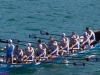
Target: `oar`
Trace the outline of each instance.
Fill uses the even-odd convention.
[[[58,63],[60,62],[56,63],[58,62],[40,62],[43,63],[48,63],[59,64],[68,64],[66,65],[71,64],[77,66],[85,66],[85,63],[79,62],[70,63],[68,62],[64,62]]]
[[[78,58],[74,59],[67,59],[70,60],[85,60],[91,62],[98,62],[100,59],[100,58]]]
[[[43,31],[40,31],[40,34],[43,35],[53,35],[60,36],[62,35],[55,34],[51,34],[47,32]],[[65,37],[69,37],[71,36],[67,36]]]
[[[20,42],[32,43],[36,43],[37,44],[36,42],[31,42],[25,41],[21,41],[17,39],[10,39],[14,42],[12,43],[18,44]],[[4,39],[0,39],[0,42],[4,43],[8,43],[8,40]]]
[[[25,44],[19,44],[19,42],[24,42],[29,43],[33,43],[38,44],[35,42],[33,42],[21,41],[17,39],[12,39],[14,44],[16,44],[26,46]],[[3,43],[8,43],[8,40],[2,39],[0,39],[0,42]],[[34,46],[33,45],[33,47],[34,47]]]
[[[3,43],[8,43],[8,40],[2,39],[0,39],[0,42]]]
[[[32,34],[33,35],[29,35],[29,38],[34,39],[38,38],[48,40],[50,39],[38,37]]]
[[[13,41],[17,43],[21,42],[32,43],[38,44],[35,42],[31,42],[25,41],[21,41],[17,39],[12,39]]]

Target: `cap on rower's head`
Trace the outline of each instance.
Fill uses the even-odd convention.
[[[64,33],[62,33],[61,36],[66,36],[66,34]]]
[[[71,38],[75,39],[76,37],[74,34]]]
[[[10,39],[7,41],[10,43],[14,42]]]
[[[27,43],[26,46],[31,46],[31,43]]]
[[[42,44],[39,44],[39,47],[42,48]]]
[[[87,36],[89,34],[86,32],[84,32],[83,35]]]

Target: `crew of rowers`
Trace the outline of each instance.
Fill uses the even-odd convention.
[[[77,32],[72,32],[72,37],[71,35],[70,39],[66,37],[66,35],[67,34],[63,33],[61,35],[60,41],[53,40],[55,39],[52,37],[50,37],[50,42],[49,40],[48,44],[41,43],[43,42],[40,40],[38,40],[38,44],[35,50],[31,45],[31,43],[27,43],[26,46],[25,50],[20,49],[19,45],[14,46],[13,43],[13,42],[10,38],[9,42],[4,49],[7,50],[6,58],[6,62],[8,63],[10,58],[11,61],[9,62],[14,63],[14,58],[16,61],[17,62],[24,62],[22,63],[31,62],[36,62],[37,60],[40,61],[44,59],[48,59],[53,58],[60,56],[64,56],[62,55],[78,52],[76,51],[80,50],[84,49],[82,50],[88,49],[92,46],[91,45],[95,40],[95,36],[94,32],[87,27],[86,26],[86,31],[83,35],[83,37],[84,37],[82,42],[80,42],[80,37],[75,33]]]

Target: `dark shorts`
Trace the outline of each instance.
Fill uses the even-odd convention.
[[[90,40],[95,40],[95,37],[92,35],[90,38]]]
[[[13,58],[13,54],[6,54],[6,57],[9,58]]]
[[[33,60],[33,56],[32,56],[27,60]]]

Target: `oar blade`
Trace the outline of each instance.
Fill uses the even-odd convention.
[[[8,40],[2,39],[0,39],[0,42],[3,43],[8,43]]]
[[[34,39],[38,38],[34,35],[29,35],[29,38]]]
[[[18,44],[20,41],[17,39],[11,39],[13,42],[14,43]]]
[[[100,59],[100,58],[86,58],[87,61],[92,62],[98,62]]]
[[[74,62],[76,63],[72,63],[73,65],[78,66],[85,66],[85,63],[79,62]]]
[[[43,35],[49,35],[49,33],[44,31],[40,31],[40,34]]]

